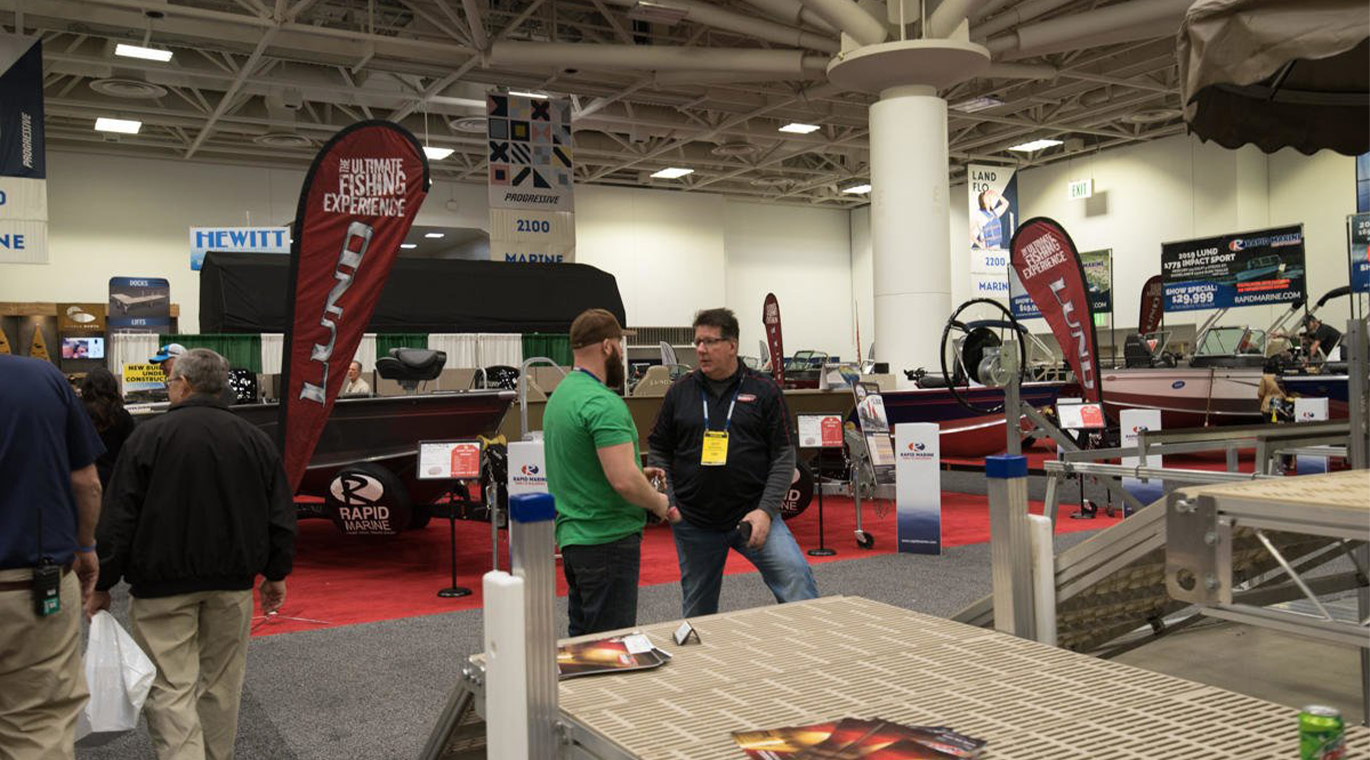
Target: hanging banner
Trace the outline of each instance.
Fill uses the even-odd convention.
[[[190,266],[193,271],[200,271],[205,256],[208,251],[231,252],[248,252],[286,254],[290,253],[291,236],[289,227],[190,227],[189,231],[190,251]]]
[[[784,381],[784,359],[781,318],[779,310],[777,297],[772,293],[768,293],[763,303],[763,323],[767,340],[767,346],[770,353],[771,372],[776,382],[783,387]]]
[[[288,329],[283,344],[280,416],[280,433],[286,473],[293,489],[299,484],[373,312],[392,265],[430,186],[429,166],[419,143],[408,131],[390,122],[368,121],[355,124],[337,133],[316,156],[302,187],[293,232]]]
[[[1164,277],[1164,308],[1166,312],[1222,308],[1303,301],[1306,296],[1305,273],[1305,246],[1301,224],[1287,227],[1162,244],[1162,273]]]
[[[1093,251],[1081,252],[1079,256],[1086,280],[1091,306],[1095,314],[1111,313],[1113,304],[1112,299],[1112,272],[1111,265],[1112,253],[1111,248]],[[1008,274],[1011,310],[1017,319],[1040,318],[1041,312],[1024,289],[1015,272],[1010,267]]]
[[[169,281],[163,278],[144,278],[114,277],[109,280],[109,300],[107,306],[107,324],[111,330],[128,330],[142,332],[168,332],[170,327],[170,290]]]
[[[1370,292],[1370,213],[1361,213],[1348,216],[1348,228],[1350,263],[1350,283],[1352,292]]]
[[[1014,235],[1011,244],[1011,264],[1026,291],[1041,310],[1074,373],[1087,402],[1102,402],[1102,396],[1098,373],[1098,351],[1092,309],[1085,284],[1086,280],[1075,245],[1066,231],[1056,221],[1043,217],[1036,217],[1025,222]]]
[[[1138,332],[1144,335],[1154,333],[1160,326],[1164,313],[1164,292],[1162,275],[1155,275],[1148,279],[1142,288],[1138,326]]]
[[[972,296],[1006,300],[1009,295],[1006,277],[1009,264],[1007,254],[1008,244],[1016,230],[1018,215],[1018,195],[1016,171],[1013,167],[970,164],[968,168],[968,209]]]
[[[899,553],[941,554],[940,428],[937,423],[906,423],[895,426],[897,539]]]
[[[48,263],[44,107],[42,85],[42,43],[36,38],[0,34],[0,263]]]
[[[537,98],[493,92],[487,95],[488,185],[490,216],[490,253],[492,260],[510,263],[561,263],[574,261],[575,235],[573,192],[573,151],[570,101],[566,99]]]

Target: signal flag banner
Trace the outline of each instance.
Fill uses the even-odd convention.
[[[405,129],[387,121],[365,121],[346,128],[333,137],[314,159],[302,188],[295,221],[291,251],[288,331],[284,339],[280,440],[291,490],[299,485],[392,266],[430,186],[429,165],[418,141]]]
[[[1023,223],[1011,240],[1011,265],[1028,293],[1050,326],[1083,391],[1085,401],[1102,403],[1099,357],[1092,310],[1084,273],[1076,247],[1067,232],[1056,221],[1043,217],[1036,217]]]

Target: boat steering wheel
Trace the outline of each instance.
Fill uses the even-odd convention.
[[[1005,403],[1001,395],[997,405],[988,405],[971,401],[965,392],[969,387],[968,379],[990,386],[992,378],[982,375],[982,361],[1003,344],[1006,334],[1018,336],[1018,381],[1022,382],[1025,376],[1027,359],[1026,343],[1020,337],[1025,330],[1008,309],[995,299],[979,298],[964,302],[953,313],[945,325],[941,341],[941,365],[943,380],[955,400],[966,409],[985,415],[996,414],[1003,411]],[[990,318],[963,319],[963,314],[978,307],[984,307],[993,314]]]

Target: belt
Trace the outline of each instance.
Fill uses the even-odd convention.
[[[33,589],[33,581],[31,577],[30,579],[24,580],[0,582],[0,592],[27,590]],[[71,572],[72,566],[69,564],[62,567],[62,575],[64,576]]]

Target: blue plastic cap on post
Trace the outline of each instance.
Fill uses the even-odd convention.
[[[1000,479],[1022,478],[1027,476],[1027,460],[1025,456],[1019,455],[997,455],[985,458],[986,472],[986,477]]]
[[[546,493],[528,493],[509,496],[509,504],[510,516],[513,521],[520,523],[530,523],[554,520],[556,516],[555,502],[554,497]]]

